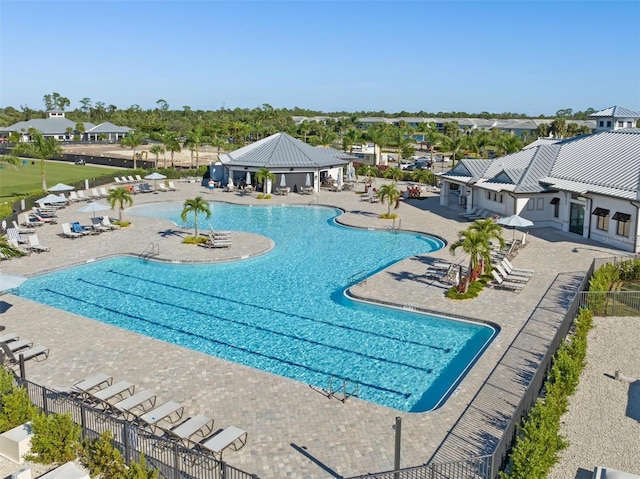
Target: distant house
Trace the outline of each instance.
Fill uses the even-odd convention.
[[[534,227],[552,227],[598,241],[625,251],[640,253],[640,128],[627,127],[637,124],[640,113],[617,107],[612,107],[590,115],[597,119],[600,132],[564,140],[540,140],[518,152],[491,160],[462,159],[452,170],[443,174],[439,204],[469,211],[479,209],[502,216],[517,214],[534,222]]]
[[[13,132],[20,133],[20,142],[27,142],[31,140],[29,133],[29,129],[33,128],[39,131],[46,137],[52,137],[60,141],[73,141],[74,137],[78,137],[83,141],[95,141],[102,139],[113,141],[119,141],[133,131],[131,128],[117,126],[107,122],[102,123],[98,125],[88,122],[82,122],[84,132],[77,129],[77,123],[65,117],[65,112],[58,110],[52,110],[47,112],[47,118],[43,119],[34,119],[18,122],[7,127],[0,127],[0,137],[5,139]]]

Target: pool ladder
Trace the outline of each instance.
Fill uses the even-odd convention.
[[[353,284],[359,283],[366,284],[368,276],[366,276],[367,271],[366,270],[362,270],[358,272],[351,275],[348,281],[348,284],[352,285]],[[362,280],[360,281],[356,281],[357,278],[362,278]]]
[[[396,227],[396,218],[395,220],[394,218],[393,223],[389,228],[388,227],[389,231],[397,233],[398,231],[401,227],[401,219],[398,219],[398,223]]]
[[[140,253],[139,257],[143,259],[150,258],[148,257],[159,255],[160,251],[158,243],[150,243],[145,249],[142,253]]]
[[[329,386],[327,392],[329,397],[333,397],[339,400],[344,403],[349,397],[359,397],[359,384],[351,382],[345,379],[337,377],[332,375],[329,379]],[[337,387],[334,390],[334,383],[335,382]],[[351,392],[349,389],[350,385],[352,387]]]

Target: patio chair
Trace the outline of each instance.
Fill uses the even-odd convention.
[[[211,453],[220,460],[225,449],[229,448],[235,451],[237,451],[246,445],[247,439],[247,432],[235,426],[229,426],[211,438],[200,444],[199,447],[205,451]]]
[[[99,231],[92,229],[88,229],[83,226],[78,222],[73,222],[69,225],[71,226],[71,230],[76,233],[80,233],[82,235],[88,235],[97,234],[100,232]]]
[[[118,177],[114,177],[114,181],[116,185],[120,185],[123,184],[123,181]]]
[[[97,200],[101,198],[101,196],[97,188],[92,188],[91,191],[91,198],[89,199],[96,200]]]
[[[479,209],[479,208],[476,207],[474,208],[468,212],[462,212],[458,214],[459,216],[463,217],[467,218],[465,217],[473,216],[478,213]]]
[[[209,436],[213,433],[214,420],[200,414],[199,414],[190,418],[178,425],[170,429],[164,429],[167,436],[179,439],[182,444],[186,447],[188,447],[192,444],[196,444],[201,440]]]
[[[77,195],[78,201],[88,201],[89,198],[85,195],[84,191],[81,190],[77,192]]]
[[[30,228],[32,228],[36,226],[41,226],[45,223],[43,222],[38,220],[34,217],[32,217],[29,213],[25,213],[21,216],[22,218],[21,225],[26,226]]]
[[[135,177],[136,181],[141,182],[143,182],[143,180],[140,175],[135,175]]]
[[[49,353],[49,349],[43,346],[37,346],[27,349],[19,351],[17,355],[13,353],[6,343],[0,343],[0,364],[6,364],[11,366],[19,364],[21,355],[25,361],[33,359],[39,362],[48,358]]]
[[[137,416],[147,412],[155,407],[156,399],[156,395],[150,391],[142,390],[116,403],[111,405],[110,409],[115,414],[122,414],[126,420],[134,420]]]
[[[46,252],[50,251],[50,248],[46,246],[40,244],[38,236],[35,234],[31,234],[33,235],[29,235],[29,245],[27,248],[28,250],[38,252],[38,253],[42,252]]]
[[[86,397],[90,393],[96,392],[104,388],[111,386],[113,380],[112,376],[102,373],[96,375],[81,381],[73,385],[72,389],[76,391],[81,395]]]
[[[135,390],[135,385],[126,381],[119,381],[95,392],[88,392],[88,400],[92,402],[105,403],[105,407],[113,402],[118,402],[132,396]]]
[[[161,182],[157,184],[156,189],[158,191],[166,192],[169,191],[165,186],[163,182]]]
[[[510,289],[516,292],[520,292],[525,285],[522,283],[517,283],[508,281],[504,281],[496,271],[492,269],[491,273],[494,278],[496,285],[494,286],[500,287],[506,289]]]
[[[82,234],[72,231],[69,223],[63,223],[61,224],[62,230],[62,234],[64,237],[74,239],[82,236]]]
[[[31,348],[33,346],[33,342],[29,340],[23,340],[16,340],[5,343],[11,352],[15,354],[27,349]]]
[[[91,219],[92,223],[92,228],[97,231],[100,232],[110,231],[113,229],[109,226],[105,226],[102,222],[102,218],[96,217]]]
[[[129,183],[136,183],[136,179],[132,176],[128,176],[127,179]]]
[[[17,220],[13,220],[12,223],[14,229],[18,231],[19,234],[28,234],[32,232],[33,231],[29,228],[20,228],[20,225],[15,221]]]
[[[106,189],[107,188],[101,187],[99,190],[100,196],[101,198],[105,198],[108,197],[108,193]]]
[[[173,181],[169,181],[168,185],[168,189],[172,191],[177,191],[178,189],[174,184],[174,182]]]
[[[7,228],[6,233],[8,239],[13,241],[18,244],[27,244],[28,242],[28,238],[22,237],[18,228]]]
[[[15,333],[6,333],[0,336],[0,342],[5,343],[18,340],[19,336]]]
[[[484,219],[488,213],[487,210],[483,209],[480,210],[474,214],[466,216],[467,219],[473,220],[480,219]]]
[[[529,276],[524,276],[512,274],[508,274],[504,269],[501,264],[493,265],[503,279],[507,281],[511,281],[525,283],[532,277]]]
[[[520,275],[531,275],[535,274],[533,269],[519,268],[514,267],[510,261],[506,258],[502,259],[502,264],[507,272]]]
[[[113,224],[110,219],[111,218],[107,215],[106,215],[102,217],[102,225],[109,228],[113,230],[121,229],[120,225]]]
[[[155,435],[160,428],[160,423],[166,423],[173,424],[179,421],[182,417],[184,409],[182,405],[171,401],[169,401],[152,409],[138,417],[138,419],[142,426],[149,428]]]

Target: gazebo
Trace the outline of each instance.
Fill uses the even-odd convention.
[[[313,188],[315,192],[319,191],[321,178],[330,177],[337,179],[343,167],[350,162],[339,158],[323,149],[311,146],[285,133],[278,133],[229,153],[220,155],[219,160],[226,169],[234,184],[242,184],[245,180],[247,172],[251,173],[251,177],[255,182],[256,174],[261,168],[267,168],[276,175],[276,184],[285,183],[287,187],[296,192],[308,186]],[[307,185],[307,178],[311,184]]]

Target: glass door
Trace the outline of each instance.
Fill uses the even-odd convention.
[[[570,214],[570,222],[569,231],[573,233],[583,235],[584,219],[585,208],[584,205],[573,203],[571,203]]]

